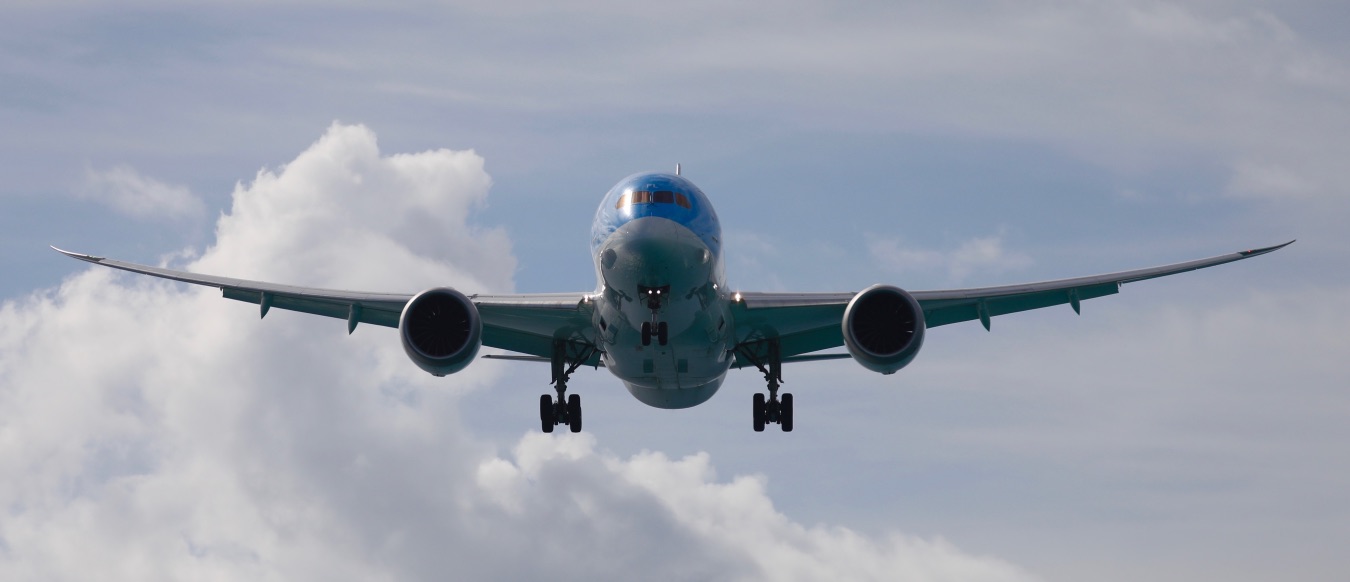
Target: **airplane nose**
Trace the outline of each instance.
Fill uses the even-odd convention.
[[[624,279],[635,278],[637,284],[650,287],[669,285],[708,268],[711,258],[711,253],[703,242],[687,228],[673,221],[657,217],[644,217],[627,223],[612,235],[600,256],[600,263],[607,276],[614,274]]]

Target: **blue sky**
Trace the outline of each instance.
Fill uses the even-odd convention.
[[[502,2],[484,5],[128,2],[114,8],[61,2],[7,6],[0,38],[0,362],[0,497],[11,511],[0,527],[0,570],[9,579],[124,577],[432,578],[450,565],[504,580],[537,572],[737,579],[913,576],[917,579],[1336,579],[1349,565],[1340,550],[1350,537],[1345,314],[1335,308],[1350,291],[1346,182],[1350,57],[1342,5],[1322,2],[957,3],[936,7],[800,2],[775,5]],[[613,183],[634,171],[671,169],[676,162],[711,197],[724,224],[731,282],[746,290],[849,290],[880,282],[921,289],[1030,281],[1154,265],[1300,239],[1272,256],[1124,288],[1119,295],[1086,303],[1081,317],[1064,308],[933,330],[915,365],[881,378],[845,361],[798,365],[785,374],[800,409],[794,434],[752,434],[747,411],[759,378],[741,371],[706,405],[679,413],[645,408],[601,370],[573,382],[587,402],[587,437],[534,435],[531,404],[546,387],[546,370],[484,362],[450,379],[425,378],[398,350],[396,334],[283,313],[267,317],[207,292],[90,271],[45,246],[287,283],[407,291],[449,282],[467,292],[588,290],[595,285],[586,243],[595,206]],[[71,543],[89,548],[83,569],[60,565]]]

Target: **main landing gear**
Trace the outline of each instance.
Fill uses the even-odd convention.
[[[781,363],[779,340],[774,339],[761,343],[767,345],[767,354],[761,354],[745,345],[739,348],[739,353],[752,363],[764,374],[769,393],[767,399],[764,393],[754,393],[752,411],[753,427],[756,432],[762,432],[767,424],[778,423],[783,432],[791,432],[793,428],[793,396],[788,392],[779,397],[778,391],[781,380]]]
[[[665,346],[668,342],[668,326],[666,322],[657,321],[663,295],[668,297],[670,288],[667,284],[661,287],[649,287],[639,286],[639,294],[646,302],[652,313],[652,320],[648,322],[643,322],[641,326],[642,346],[650,346],[653,338],[657,339],[658,345]]]
[[[586,346],[578,353],[568,355],[570,343],[560,339],[554,339],[552,362],[552,382],[557,393],[557,400],[547,394],[541,395],[539,407],[542,432],[552,433],[556,425],[568,425],[571,432],[576,433],[580,432],[582,427],[582,412],[580,398],[578,394],[566,395],[567,382],[573,372],[598,351],[594,346]]]

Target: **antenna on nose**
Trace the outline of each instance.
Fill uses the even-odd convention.
[[[675,171],[675,175],[679,176],[681,173],[681,166],[678,162],[676,165]]]

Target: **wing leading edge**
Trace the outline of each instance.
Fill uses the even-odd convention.
[[[413,294],[379,293],[301,287],[194,273],[144,265],[62,250],[53,246],[56,251],[73,258],[111,268],[187,283],[219,288],[225,298],[259,305],[261,317],[273,308],[319,315],[346,320],[350,334],[360,322],[397,329],[402,310]],[[560,293],[556,294],[488,295],[468,295],[479,311],[484,323],[483,345],[545,358],[552,356],[556,338],[574,344],[586,345],[591,341],[586,332],[590,323],[589,295],[584,293]]]
[[[978,319],[988,330],[993,316],[1065,304],[1079,311],[1081,301],[1118,293],[1120,285],[1219,265],[1269,253],[1294,243],[1288,243],[1163,266],[1098,275],[1023,284],[976,288],[911,292],[924,311],[927,328]],[[68,257],[116,269],[221,289],[223,297],[259,305],[261,317],[276,308],[347,320],[349,334],[360,323],[397,328],[400,315],[412,294],[378,293],[301,287],[178,271],[52,248]],[[844,309],[856,293],[782,293],[738,292],[733,302],[739,344],[746,345],[773,338],[779,339],[782,361],[806,361],[844,357],[838,354],[798,357],[803,354],[843,346],[841,324]],[[563,340],[574,347],[593,345],[590,295],[585,293],[506,295],[470,295],[484,320],[483,345],[548,359],[553,355],[557,340]],[[591,354],[585,365],[599,365],[598,354]],[[737,366],[745,365],[738,351]]]
[[[1283,244],[1157,267],[1033,283],[975,288],[910,292],[924,311],[926,326],[930,328],[960,322],[978,320],[989,330],[991,317],[1068,303],[1079,312],[1081,301],[1117,293],[1121,284],[1146,280],[1214,266],[1270,253],[1294,243],[1290,241]],[[735,303],[739,340],[744,344],[774,337],[779,338],[781,355],[787,357],[843,345],[841,326],[844,309],[856,293],[776,293],[742,292]]]

